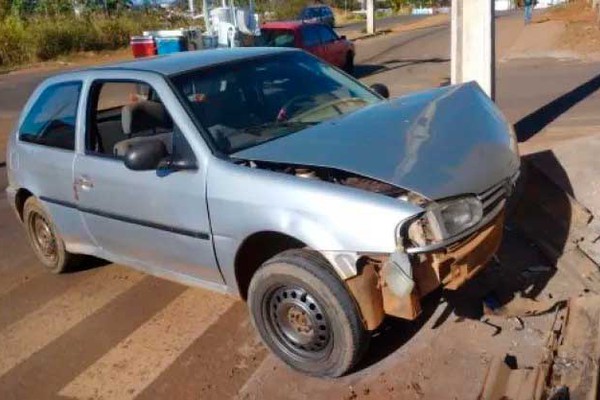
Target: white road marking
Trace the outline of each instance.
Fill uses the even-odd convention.
[[[4,374],[62,335],[90,315],[130,288],[143,278],[144,274],[116,266],[104,268],[31,313],[0,331],[0,377]]]
[[[148,386],[165,370],[199,337],[224,313],[234,304],[235,299],[204,290],[189,288],[146,323],[141,326],[61,390],[59,394],[68,397],[82,399],[133,399]]]

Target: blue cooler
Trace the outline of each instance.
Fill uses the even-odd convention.
[[[185,38],[181,36],[175,37],[156,37],[155,39],[157,51],[157,54],[160,55],[182,52],[187,50],[186,45]]]

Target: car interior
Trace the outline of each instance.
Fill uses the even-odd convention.
[[[174,125],[172,118],[158,97],[148,85],[124,82],[110,82],[101,84],[92,88],[91,97],[91,117],[89,121],[87,150],[96,154],[118,158],[122,158],[132,144],[147,140],[160,140],[164,142],[168,152],[172,153]]]

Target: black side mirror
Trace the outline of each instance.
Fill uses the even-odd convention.
[[[343,35],[339,38],[342,40],[347,40],[347,36],[345,35]]]
[[[376,83],[372,85],[371,84],[370,88],[377,93],[383,97],[387,99],[390,97],[389,88],[385,85],[380,83]]]
[[[124,159],[124,163],[127,168],[136,171],[156,170],[159,166],[161,162],[168,154],[165,144],[160,140],[145,140],[136,143],[132,143],[126,152]]]

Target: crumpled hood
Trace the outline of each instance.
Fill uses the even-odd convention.
[[[385,182],[420,194],[433,200],[471,193],[480,193],[515,174],[519,167],[519,156],[515,153],[509,126],[495,105],[474,82],[462,85],[437,89],[398,98],[369,106],[347,115],[281,138],[235,153],[232,157],[241,159],[333,168]]]

